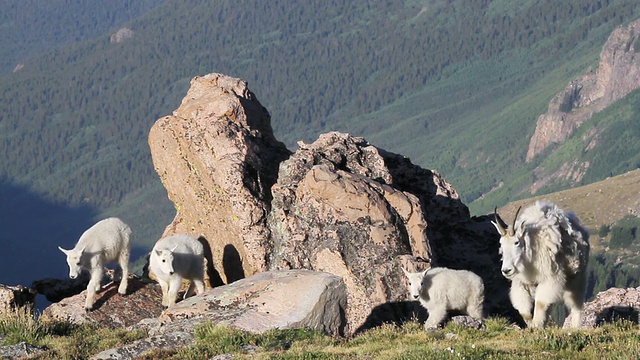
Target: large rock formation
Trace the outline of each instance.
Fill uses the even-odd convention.
[[[406,283],[398,265],[414,268],[426,266],[420,262],[430,262],[435,265],[469,269],[481,275],[493,296],[487,298],[488,313],[508,314],[507,283],[500,275],[496,232],[486,219],[471,219],[467,208],[460,200],[455,190],[436,172],[412,164],[408,158],[379,149],[360,138],[336,132],[323,135],[313,144],[301,144],[293,156],[273,137],[267,112],[255,99],[242,80],[212,74],[194,79],[181,107],[171,116],[159,119],[151,130],[149,138],[154,164],[179,213],[164,234],[185,233],[204,236],[209,242],[213,259],[227,283],[267,269],[305,269],[326,271],[342,277],[348,290],[346,334],[387,321],[401,321],[411,314],[406,299]]]
[[[640,50],[640,20],[637,20],[624,27],[620,27],[611,33],[600,54],[599,68],[595,72],[591,71],[573,81],[560,93],[551,100],[548,111],[538,118],[535,132],[530,141],[526,159],[530,161],[550,145],[556,143],[561,143],[571,135],[575,129],[594,114],[602,110],[614,102],[622,98],[632,91],[640,87],[640,53],[635,52]]]
[[[274,269],[304,268],[329,272],[341,276],[345,281],[348,292],[347,321],[350,334],[381,321],[402,321],[405,316],[402,309],[393,308],[389,303],[396,303],[404,309],[407,289],[400,265],[414,269],[421,266],[418,260],[456,268],[470,268],[483,274],[488,279],[492,278],[490,268],[498,268],[490,252],[498,250],[485,245],[496,237],[495,230],[486,228],[484,233],[473,227],[467,208],[461,203],[455,190],[436,172],[423,169],[413,164],[407,158],[377,148],[360,138],[341,133],[334,132],[322,135],[314,144],[299,143],[300,149],[281,165],[278,180],[272,190],[274,198],[268,224],[272,232],[273,249],[269,266]],[[477,243],[485,244],[484,249],[477,248]]]
[[[270,234],[266,224],[271,198],[270,188],[275,183],[278,165],[291,153],[273,137],[269,114],[249,90],[245,81],[219,74],[210,74],[192,79],[190,88],[180,107],[172,115],[159,119],[150,130],[149,141],[154,165],[177,211],[175,219],[166,229],[163,236],[183,233],[204,237],[210,245],[212,259],[223,280],[228,283],[267,269],[266,262]]]

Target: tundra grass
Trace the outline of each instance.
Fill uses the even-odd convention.
[[[234,359],[401,359],[519,359],[523,358],[540,359],[561,359],[568,358],[591,359],[624,359],[640,357],[640,331],[637,324],[621,322],[595,329],[574,331],[554,327],[542,330],[516,329],[503,318],[487,319],[484,330],[470,329],[451,324],[439,331],[425,331],[420,323],[410,322],[402,326],[384,325],[347,339],[332,338],[310,330],[274,330],[262,335],[249,334],[222,326],[208,324],[196,332],[197,344],[179,350],[150,352],[141,358],[147,359],[206,359],[223,354],[233,354]]]
[[[168,350],[154,350],[140,355],[137,359],[209,359],[217,355],[230,354],[235,359],[356,359],[538,359],[619,359],[640,358],[640,329],[636,323],[620,321],[594,329],[566,330],[555,327],[539,330],[516,328],[503,318],[490,318],[485,321],[485,328],[481,330],[469,329],[451,323],[438,331],[425,331],[421,324],[414,321],[398,326],[387,324],[348,338],[338,338],[325,335],[318,331],[302,329],[292,330],[272,330],[262,334],[252,334],[225,326],[206,323],[195,330],[196,344],[178,349]],[[24,314],[16,314],[15,318],[8,320],[4,317],[0,323],[0,337],[4,337],[5,344],[23,341],[45,348],[46,352],[32,357],[36,359],[86,359],[104,350],[133,342],[146,336],[146,332],[102,328],[96,325],[74,325],[66,323],[41,323]]]

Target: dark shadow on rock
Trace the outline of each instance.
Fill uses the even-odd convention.
[[[245,274],[242,265],[242,261],[239,253],[235,247],[231,244],[227,244],[224,248],[223,253],[223,270],[229,284],[238,280],[245,278]]]
[[[614,306],[605,308],[597,315],[596,322],[597,326],[601,326],[607,323],[612,323],[621,320],[629,321],[635,324],[639,324],[640,319],[639,314],[640,314],[638,309],[632,306]]]
[[[378,327],[384,324],[392,324],[398,326],[402,326],[404,323],[416,320],[422,324],[427,318],[427,311],[415,301],[401,301],[399,302],[390,302],[379,305],[373,308],[371,312],[367,317],[364,323],[354,332],[354,336],[373,328]]]
[[[65,298],[73,296],[78,294],[85,290],[90,280],[90,274],[84,271],[75,279],[62,279],[46,278],[33,281],[31,287],[39,294],[44,295],[47,300],[53,303],[58,302]]]
[[[218,286],[225,285],[219,273],[215,268],[212,258],[212,251],[209,243],[204,236],[199,236],[198,240],[203,246],[204,253],[204,257],[206,260],[206,275],[209,280],[209,286],[213,288]]]
[[[121,281],[112,281],[102,286],[100,291],[96,295],[96,300],[92,310],[97,310],[106,302],[111,298],[115,296],[127,296],[141,289],[151,282],[142,279],[135,275],[131,274],[128,281],[126,293],[125,295],[118,294],[118,287]]]

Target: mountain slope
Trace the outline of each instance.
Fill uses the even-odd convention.
[[[519,178],[527,177],[538,163],[524,163],[526,148],[538,115],[544,112],[550,99],[576,76],[595,63],[602,44],[614,27],[638,17],[640,4],[632,0],[592,1],[408,1],[402,2],[296,1],[189,1],[168,0],[143,12],[141,16],[121,25],[133,30],[133,37],[118,44],[108,41],[117,28],[90,39],[57,48],[41,56],[29,58],[20,71],[0,77],[0,152],[5,156],[0,165],[0,177],[15,186],[27,187],[43,198],[73,206],[88,205],[101,215],[124,211],[136,233],[138,244],[151,245],[174,214],[150,162],[146,136],[153,121],[177,108],[191,77],[217,71],[248,80],[251,89],[270,112],[276,137],[293,147],[297,140],[312,141],[322,132],[337,130],[352,132],[385,149],[410,156],[416,164],[441,171],[468,203],[505,181],[503,202],[518,193]],[[9,194],[6,202],[19,201]]]

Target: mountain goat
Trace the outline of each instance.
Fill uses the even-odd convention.
[[[193,292],[194,284],[197,289],[198,294],[202,294],[204,290],[204,252],[203,245],[195,238],[188,235],[174,235],[158,240],[151,251],[149,266],[150,270],[156,277],[161,287],[163,296],[162,303],[163,306],[170,307],[175,304],[177,295],[181,287],[183,279],[190,280],[190,285],[184,296],[185,299]]]
[[[456,270],[439,267],[434,267],[421,272],[409,272],[402,268],[409,281],[410,296],[412,300],[418,300],[423,307],[427,309],[429,316],[424,325],[425,329],[436,328],[447,317],[447,311],[455,310],[463,312],[470,316],[482,321],[483,317],[484,285],[482,279],[473,272],[465,270]]]
[[[130,227],[118,218],[108,218],[98,222],[83,233],[74,248],[70,250],[66,250],[59,246],[58,248],[66,255],[69,268],[69,277],[74,280],[84,268],[91,273],[85,304],[85,310],[91,310],[94,304],[94,297],[101,287],[100,282],[102,278],[104,265],[109,262],[117,261],[122,270],[122,278],[117,291],[122,295],[126,294],[128,279],[128,263],[130,255],[130,239],[131,231]]]
[[[570,308],[572,319],[572,327],[579,329],[587,278],[587,269],[589,252],[588,231],[582,226],[574,213],[564,211],[551,203],[539,201],[526,208],[518,218],[519,208],[510,228],[504,229],[498,219],[497,211],[493,210],[497,221],[492,222],[500,235],[500,252],[502,256],[502,264],[501,271],[504,277],[511,280],[510,298],[513,305],[530,327],[535,328],[544,327],[549,306],[562,300]]]

